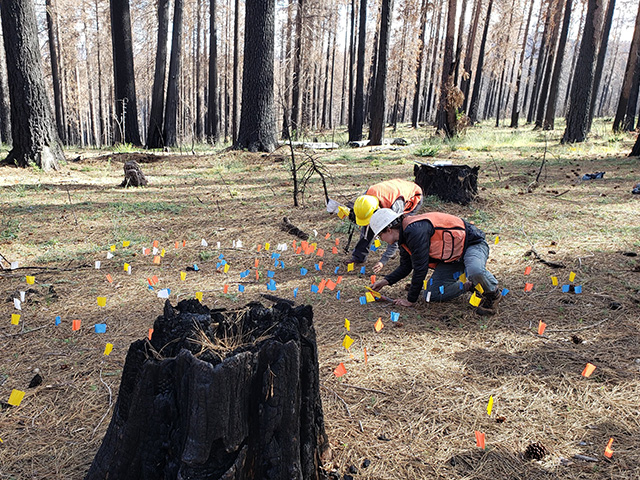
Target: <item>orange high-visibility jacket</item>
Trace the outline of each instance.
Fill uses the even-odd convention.
[[[412,212],[419,203],[422,197],[422,189],[416,183],[407,181],[400,179],[393,179],[373,185],[367,190],[366,194],[374,196],[380,201],[380,208],[391,208],[395,201],[401,196],[404,200],[405,204],[404,213],[406,214]]]
[[[424,220],[428,220],[433,226],[435,231],[430,240],[429,255],[430,259],[447,263],[456,261],[463,257],[466,235],[466,229],[464,221],[460,218],[452,215],[438,212],[430,212],[424,214],[408,216],[403,219],[403,230],[407,228],[413,222]],[[412,254],[405,245],[402,245],[409,254]]]

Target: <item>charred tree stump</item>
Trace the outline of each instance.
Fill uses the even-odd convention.
[[[130,346],[123,371],[119,395],[109,427],[85,480],[150,480],[317,479],[323,476],[321,464],[330,457],[319,390],[319,376],[316,341],[311,306],[292,307],[284,302],[267,309],[257,302],[237,311],[210,310],[195,300],[183,300],[174,308],[166,301],[163,316],[157,318],[151,340],[138,340]]]
[[[434,195],[445,201],[457,203],[463,205],[469,204],[477,195],[477,180],[479,167],[471,167],[464,165],[460,166],[456,165],[436,166],[424,164],[414,165],[415,182],[423,189],[423,195]]]
[[[120,186],[123,187],[128,187],[132,186],[135,187],[146,186],[148,182],[141,169],[140,165],[135,161],[131,160],[124,163],[124,173],[125,177],[123,181]]]

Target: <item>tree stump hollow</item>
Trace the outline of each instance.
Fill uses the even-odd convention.
[[[433,195],[437,196],[444,201],[453,202],[463,205],[467,205],[476,198],[478,193],[477,186],[477,180],[479,167],[470,167],[466,165],[447,165],[439,166],[433,165],[422,164],[414,166],[415,182],[422,188],[424,196]]]
[[[167,300],[163,315],[156,319],[151,340],[138,340],[130,346],[123,371],[119,394],[109,427],[85,480],[149,480],[315,479],[323,477],[321,465],[331,457],[325,429],[319,387],[317,347],[311,306],[293,307],[283,302],[267,309],[257,302],[236,311],[210,310],[195,300],[183,300],[174,308]]]

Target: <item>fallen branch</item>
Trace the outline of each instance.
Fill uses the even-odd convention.
[[[287,217],[284,217],[280,225],[281,230],[296,236],[301,239],[306,241],[309,237],[309,235],[301,230],[290,222]]]
[[[331,393],[338,399],[342,402],[344,406],[349,417],[351,417],[351,414],[348,405],[344,399],[333,390],[323,385],[320,386]]]
[[[9,338],[16,337],[21,335],[26,334],[45,328],[49,326],[50,325],[42,325],[44,326],[37,327],[30,330],[26,330],[18,332],[19,333],[9,334],[2,334],[2,338]]]
[[[94,429],[93,432],[94,435],[101,424],[108,414],[112,406],[112,391],[110,386],[103,380],[102,375],[102,366],[99,373],[100,380],[102,384],[103,383],[107,389],[109,394],[109,405],[107,409]]]
[[[541,263],[546,265],[552,268],[566,268],[565,264],[559,263],[551,262],[544,259],[540,256],[534,248],[531,248],[531,249],[526,252],[525,252],[524,256],[527,257],[531,255],[533,255],[537,261],[538,260]]]
[[[372,389],[364,387],[352,385],[351,384],[341,383],[342,386],[345,387],[357,389],[380,394],[387,395],[387,392],[382,391],[380,390]]]

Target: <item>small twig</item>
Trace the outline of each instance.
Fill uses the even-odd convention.
[[[42,325],[44,326],[37,327],[30,330],[24,330],[17,333],[11,334],[4,334],[3,333],[2,338],[7,338],[16,337],[21,335],[26,334],[45,328],[49,326],[50,325]]]
[[[568,189],[563,192],[555,195],[555,197],[559,197],[569,192],[571,190],[569,189]]]
[[[344,399],[333,390],[323,385],[320,386],[331,393],[338,399],[342,402],[344,406],[349,417],[351,417],[351,414],[348,405]]]
[[[490,157],[497,172],[499,180],[501,180],[501,174],[494,157],[490,154],[489,153],[489,157]]]
[[[572,456],[575,459],[584,461],[589,462],[598,462],[599,460],[597,458],[583,455],[577,454],[576,454]]]
[[[78,224],[78,222],[74,206],[71,199],[70,192],[68,186],[66,186],[66,190],[68,194],[69,204],[70,202],[70,207],[74,217],[76,227]]]
[[[100,380],[102,384],[103,383],[107,389],[109,394],[109,405],[107,409],[102,417],[94,429],[93,432],[94,435],[101,424],[108,414],[111,408],[112,404],[112,391],[110,386],[103,380],[102,375],[102,366],[99,373]]]
[[[526,257],[532,255],[534,256],[536,260],[543,264],[553,268],[566,268],[565,264],[552,262],[543,259],[537,252],[533,247],[529,251],[525,252],[524,256]]]
[[[352,385],[351,384],[341,383],[342,386],[370,392],[382,394],[387,395],[387,392],[382,391],[380,390],[372,389],[364,387]]]
[[[546,160],[546,156],[548,148],[548,138],[545,132],[545,147],[541,164],[537,175],[535,181],[537,184],[539,181],[539,179],[544,166],[545,166]]]

